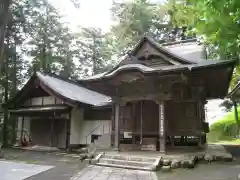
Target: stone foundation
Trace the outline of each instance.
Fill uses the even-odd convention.
[[[140,165],[147,160],[146,159],[146,158],[153,159],[159,159],[159,163],[157,164],[153,162],[152,164],[153,164],[155,168],[149,168],[149,170],[161,170],[166,172],[178,168],[194,168],[197,163],[210,163],[214,161],[221,161],[223,162],[232,161],[233,159],[232,155],[226,151],[226,149],[221,145],[209,145],[204,149],[196,151],[188,151],[190,152],[182,151],[177,151],[170,153],[165,154],[161,154],[158,152],[147,152],[139,151],[133,152],[135,151],[121,152],[104,152],[105,156],[106,156],[104,159],[109,161],[110,160],[114,159],[116,167],[123,168],[127,168],[123,166],[129,164],[135,164],[134,168],[138,169],[137,165],[138,161],[142,161]],[[117,164],[118,160],[121,160],[121,164],[125,164],[123,165],[121,166]],[[93,164],[97,163],[98,165],[99,160],[98,160]],[[135,160],[137,156],[139,159]],[[107,159],[106,159],[107,156],[109,158]],[[139,169],[141,168],[139,165]],[[112,157],[110,158],[108,156]],[[128,157],[127,159],[125,158]]]
[[[169,171],[170,169],[183,168],[194,168],[196,164],[196,163],[201,162],[206,163],[210,163],[214,161],[217,161],[228,162],[233,160],[233,156],[228,152],[226,150],[223,145],[208,145],[208,147],[204,150],[205,151],[186,154],[162,155],[162,160],[161,165],[159,168],[163,170],[161,171]]]

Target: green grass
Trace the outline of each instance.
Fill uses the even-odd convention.
[[[236,122],[235,117],[234,111],[231,112],[227,113],[225,116],[214,123],[210,126],[210,131],[207,135],[207,139],[209,143],[221,143],[236,144],[240,144],[240,140],[235,138],[238,136],[238,127]],[[240,106],[238,109],[239,115],[239,120],[240,118]]]
[[[221,141],[221,140],[217,142],[213,143],[216,144],[229,145],[240,145],[240,139],[233,139],[231,140],[227,140],[223,141],[225,140]]]

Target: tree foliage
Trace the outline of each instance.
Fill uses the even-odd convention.
[[[207,136],[209,141],[212,142],[222,141],[227,140],[232,140],[238,136],[239,134],[239,129],[237,124],[235,120],[235,118],[234,111],[231,111],[223,117],[214,123],[210,126],[210,131]],[[239,107],[238,110],[239,112]]]
[[[118,42],[118,51],[124,53],[135,44],[139,39],[145,35],[148,35],[160,42],[170,41],[174,41],[187,38],[185,33],[188,28],[184,25],[180,26],[173,24],[173,14],[171,2],[167,4],[154,4],[147,0],[136,0],[132,2],[123,3],[125,4],[114,3],[112,9],[112,13],[114,18],[118,23],[112,27],[112,33]]]
[[[240,20],[240,1],[236,0],[220,0],[222,1],[214,0],[185,0],[180,3],[175,5],[177,10],[175,13],[176,17],[174,23],[178,25],[184,24],[188,26],[194,27],[193,30],[199,35],[203,37],[206,45],[208,56],[211,58],[223,60],[228,59],[234,59],[239,63],[240,37]],[[231,87],[233,87],[239,79],[240,71],[239,66],[237,66],[234,72],[231,84]]]
[[[112,54],[111,44],[109,44],[109,42],[107,38],[107,34],[104,34],[101,29],[97,28],[87,28],[81,27],[79,31],[80,32],[76,34],[76,41],[77,49],[79,49],[80,50],[77,56],[78,61],[81,66],[80,68],[83,73],[83,74],[87,75],[96,74],[100,73],[104,71],[109,67]]]

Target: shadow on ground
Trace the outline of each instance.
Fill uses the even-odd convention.
[[[44,152],[40,152],[30,151],[15,149],[4,149],[4,159],[9,161],[18,162],[23,162],[31,164],[51,165],[56,167],[54,167],[54,168],[44,172],[36,175],[26,179],[29,180],[67,180],[69,179],[75,174],[87,166],[85,162],[81,162],[77,156],[73,154],[66,154],[62,152],[50,152],[52,153]]]
[[[229,152],[235,157],[239,159],[240,159],[240,145],[224,145],[224,146],[227,150]]]

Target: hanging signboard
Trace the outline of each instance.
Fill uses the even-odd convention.
[[[160,107],[160,135],[163,136],[164,134],[164,106],[161,102]]]
[[[124,138],[128,139],[131,138],[132,138],[132,132],[124,132]]]

